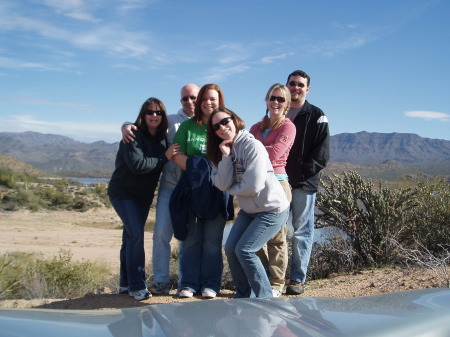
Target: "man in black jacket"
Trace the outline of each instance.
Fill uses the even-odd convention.
[[[313,242],[314,228],[314,207],[319,181],[319,173],[326,165],[329,159],[329,141],[330,137],[327,118],[321,109],[309,103],[306,98],[310,88],[310,77],[304,72],[299,69],[289,74],[286,85],[291,93],[291,107],[287,114],[296,127],[296,136],[287,160],[286,170],[292,190],[292,197],[291,208],[294,231],[292,239],[292,256],[290,276],[290,281],[286,289],[286,295],[299,295],[303,293]]]

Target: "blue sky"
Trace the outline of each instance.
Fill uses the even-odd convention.
[[[184,84],[192,82],[199,84],[216,83],[223,89],[227,106],[243,118],[249,128],[265,114],[264,96],[273,83],[285,83],[288,74],[297,68],[306,71],[311,77],[311,89],[307,99],[324,110],[329,118],[331,135],[348,132],[414,133],[424,137],[450,140],[450,26],[448,22],[450,0],[387,0],[373,1],[351,0],[297,0],[293,1],[235,0],[223,1],[139,0],[1,0],[0,5],[0,132],[32,131],[64,135],[85,142],[100,140],[114,142],[120,140],[120,124],[126,120],[134,121],[143,102],[150,96],[162,98],[170,114],[180,109],[179,92]]]

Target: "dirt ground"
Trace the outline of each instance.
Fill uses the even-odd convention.
[[[121,240],[120,220],[112,209],[94,209],[84,213],[63,211],[51,211],[32,212],[24,211],[0,213],[0,254],[17,251],[28,252],[36,252],[48,257],[56,256],[61,250],[69,250],[73,255],[73,259],[79,261],[103,261],[109,264],[113,273],[117,273],[119,265],[118,257]],[[398,291],[437,287],[437,279],[431,271],[416,269],[387,268],[359,272],[349,275],[332,277],[324,280],[315,280],[308,282],[304,296],[313,297],[351,297],[372,295]],[[15,300],[0,300],[0,308],[41,308],[64,309],[101,309],[135,307],[158,303],[163,303],[202,299],[198,297],[190,299],[179,299],[173,290],[170,295],[162,296],[155,296],[147,300],[138,302],[126,295],[117,295],[112,289],[104,288],[97,294],[87,295],[81,298],[63,299]],[[147,259],[151,257],[152,240],[151,233],[146,231],[145,244]],[[234,297],[231,291],[224,291],[216,298],[221,299]],[[172,244],[177,245],[175,239]]]

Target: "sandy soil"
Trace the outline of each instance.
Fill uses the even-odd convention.
[[[110,265],[112,272],[117,273],[119,264],[118,257],[121,239],[121,221],[112,209],[94,209],[84,213],[63,211],[55,211],[33,212],[22,211],[6,213],[0,213],[0,254],[16,251],[31,252],[37,252],[49,257],[55,256],[62,250],[70,250],[74,260],[104,261]],[[432,272],[418,269],[387,268],[360,272],[349,275],[332,277],[325,280],[316,280],[308,282],[304,296],[319,297],[350,297],[372,295],[396,291],[437,287],[437,280]],[[118,295],[106,288],[99,294],[85,296],[81,298],[66,299],[22,300],[0,301],[0,308],[22,308],[31,307],[69,309],[99,309],[131,307],[159,303],[186,301],[186,299],[178,299],[173,290],[169,296],[156,296],[144,301],[138,302],[126,295]],[[152,240],[150,232],[146,232],[145,245],[148,259],[151,254]],[[232,298],[232,291],[224,291],[217,298]],[[198,296],[189,300],[202,300]],[[172,244],[177,245],[175,239]]]

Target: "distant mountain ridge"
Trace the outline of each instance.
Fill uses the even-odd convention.
[[[0,153],[13,157],[46,172],[59,174],[67,172],[93,171],[98,170],[112,172],[119,143],[108,143],[101,141],[90,143],[83,143],[61,135],[45,134],[34,132],[23,132],[19,133],[7,132],[0,132]],[[431,163],[450,168],[450,141],[438,139],[423,138],[415,134],[397,133],[371,133],[363,131],[356,133],[345,133],[331,136],[330,151],[330,162],[337,162],[359,164],[378,164],[388,161],[393,161],[405,164],[422,164]]]
[[[114,169],[114,163],[119,144],[118,142],[111,144],[103,141],[99,141],[92,143],[85,143],[74,140],[68,137],[51,134],[43,134],[35,132],[26,132],[18,133],[4,132],[0,134],[0,153],[10,156],[33,166],[41,170],[51,173],[60,173],[70,171],[106,170],[111,171]]]
[[[330,150],[330,161],[335,162],[360,163],[364,164],[377,163],[381,163],[388,160],[393,160],[404,163],[414,163],[441,162],[450,161],[450,141],[439,139],[424,138],[415,134],[401,133],[371,133],[363,131],[356,133],[345,133],[336,135],[331,137]]]

